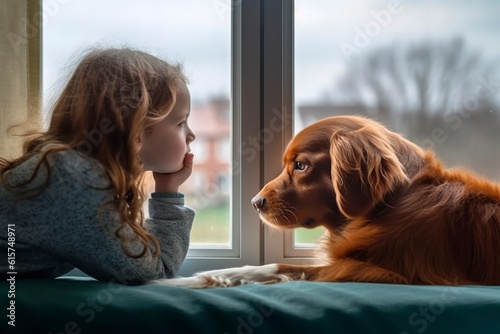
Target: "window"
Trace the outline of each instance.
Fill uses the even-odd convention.
[[[44,65],[45,87],[50,88],[60,74],[59,66],[82,46],[112,41],[114,45],[123,42],[184,63],[191,80],[192,106],[191,124],[198,136],[192,148],[196,156],[195,172],[184,186],[188,204],[198,211],[192,236],[192,245],[180,275],[221,267],[278,262],[296,263],[309,261],[322,229],[279,232],[261,225],[250,203],[252,197],[282,170],[281,157],[286,145],[295,133],[320,118],[341,114],[363,114],[376,119],[420,145],[432,147],[450,165],[465,165],[494,180],[500,181],[500,150],[498,146],[500,122],[499,24],[494,15],[500,10],[500,3],[484,0],[472,3],[448,0],[411,2],[392,1],[280,0],[243,1],[239,0],[190,1],[188,5],[175,0],[120,1],[66,1],[48,0],[43,3],[58,4],[44,26]],[[116,14],[115,6],[120,6],[120,15]]]

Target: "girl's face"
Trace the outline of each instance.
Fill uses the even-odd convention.
[[[164,120],[152,127],[152,132],[143,136],[140,150],[140,154],[145,170],[150,170],[161,173],[171,173],[176,172],[183,168],[183,161],[186,154],[190,152],[189,144],[195,139],[195,135],[189,127],[187,122],[190,111],[190,94],[188,88],[184,85],[178,89],[176,103],[172,110]]]

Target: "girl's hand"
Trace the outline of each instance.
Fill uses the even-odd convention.
[[[193,160],[194,156],[191,152],[185,155],[183,163],[183,168],[177,172],[171,173],[163,173],[153,172],[153,177],[155,181],[155,192],[165,192],[174,193],[179,191],[180,185],[184,183],[188,179],[192,172]]]

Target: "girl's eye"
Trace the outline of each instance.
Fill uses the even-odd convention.
[[[295,161],[294,164],[294,170],[301,171],[303,171],[307,169],[308,165],[300,161]]]
[[[180,123],[179,122],[179,126],[182,126],[183,127],[187,125],[188,121],[186,120],[184,121]]]

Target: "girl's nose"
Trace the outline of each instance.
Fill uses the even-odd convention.
[[[187,142],[189,143],[195,140],[196,136],[193,131],[189,128],[189,130],[187,138]]]

